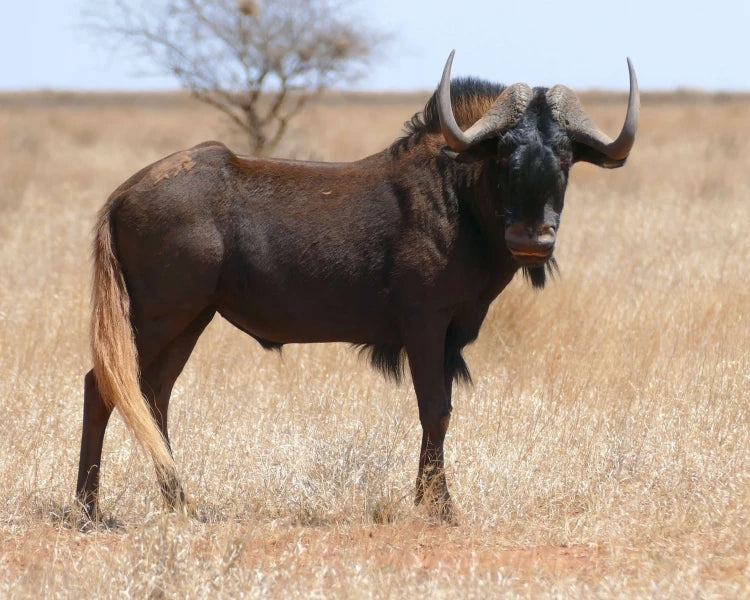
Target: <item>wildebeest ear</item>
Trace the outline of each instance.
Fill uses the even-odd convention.
[[[587,162],[601,167],[610,169],[615,168],[619,168],[625,164],[627,157],[620,159],[613,159],[602,153],[584,144],[578,143],[574,143],[573,148],[573,162]]]

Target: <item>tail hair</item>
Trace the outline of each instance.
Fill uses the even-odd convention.
[[[117,408],[126,424],[136,439],[152,458],[160,479],[174,477],[176,473],[176,468],[167,443],[152,415],[139,384],[139,364],[133,329],[130,319],[130,300],[120,264],[113,245],[111,222],[111,202],[101,210],[95,229],[92,300],[92,315],[90,336],[94,375],[103,400],[110,409]]]

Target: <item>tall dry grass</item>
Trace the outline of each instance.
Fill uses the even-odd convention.
[[[204,518],[199,522],[163,514],[151,467],[116,417],[110,426],[104,448],[102,509],[120,520],[121,527],[81,534],[61,517],[73,504],[84,373],[90,368],[87,346],[90,231],[96,210],[115,186],[141,166],[170,152],[216,136],[237,143],[212,111],[179,99],[43,98],[0,98],[0,373],[0,597],[466,597],[750,597],[750,261],[750,170],[750,101],[645,101],[638,141],[625,169],[608,172],[581,164],[574,168],[557,253],[563,275],[539,294],[517,279],[493,306],[478,341],[466,352],[476,385],[457,389],[447,447],[449,478],[461,519],[456,527],[434,524],[411,503],[420,434],[413,391],[381,380],[344,345],[287,347],[280,358],[217,319],[204,335],[172,395],[171,431],[178,467]],[[310,108],[295,125],[284,152],[302,158],[345,160],[379,150],[399,134],[400,124],[421,106],[417,98],[334,98]],[[625,103],[598,102],[589,111],[606,131],[619,128]]]

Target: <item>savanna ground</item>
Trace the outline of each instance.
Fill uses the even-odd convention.
[[[204,335],[172,395],[171,429],[178,467],[203,517],[200,521],[163,513],[151,466],[115,416],[107,433],[103,460],[102,507],[120,526],[83,533],[69,525],[77,463],[84,373],[88,370],[89,247],[94,214],[112,189],[138,168],[172,151],[215,137],[240,148],[240,142],[214,112],[179,96],[90,96],[35,94],[0,97],[0,597],[28,598],[337,597],[643,597],[750,597],[750,169],[750,100],[741,97],[645,96],[637,144],[626,167],[612,172],[581,164],[574,167],[556,253],[563,274],[539,294],[518,277],[494,304],[477,342],[466,352],[476,385],[457,389],[447,446],[448,476],[460,518],[457,525],[434,523],[412,500],[420,433],[413,390],[384,381],[345,345],[299,346],[271,354],[217,318]],[[425,96],[333,96],[307,109],[279,153],[300,158],[349,161],[380,149],[400,134],[401,123],[422,106]],[[599,125],[612,134],[620,128],[626,99],[589,96],[587,106]]]

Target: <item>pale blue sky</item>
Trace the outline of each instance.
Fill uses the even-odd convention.
[[[379,90],[434,89],[449,51],[455,47],[454,75],[476,75],[499,82],[525,81],[532,85],[549,85],[561,82],[576,88],[626,89],[627,83],[626,55],[633,59],[643,90],[666,90],[682,87],[716,90],[750,90],[750,0],[714,0],[710,2],[661,2],[657,0],[560,0],[549,2],[541,0],[383,0],[360,3],[360,13],[368,20],[393,32],[396,37],[384,59],[365,77],[355,84],[356,89]],[[166,77],[142,78],[126,53],[115,53],[97,46],[97,39],[78,27],[83,0],[9,0],[0,11],[0,90],[27,89],[176,89],[177,83]]]

